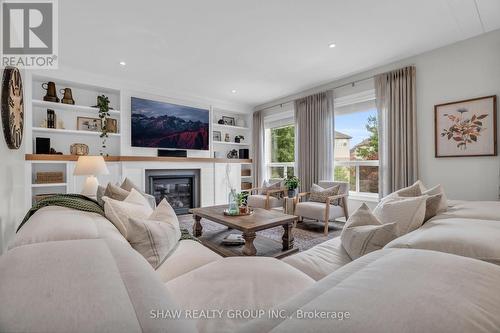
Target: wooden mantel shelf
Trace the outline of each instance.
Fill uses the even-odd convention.
[[[252,159],[232,159],[214,158],[192,157],[166,157],[144,156],[107,156],[103,158],[109,162],[196,162],[229,163],[252,163]],[[79,156],[75,155],[40,154],[25,154],[25,160],[30,161],[77,161]]]

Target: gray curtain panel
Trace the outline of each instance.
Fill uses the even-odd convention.
[[[416,69],[412,66],[403,68],[375,76],[376,101],[379,118],[379,193],[383,197],[397,190],[412,184],[418,179],[418,166],[416,107]]]
[[[257,111],[253,113],[253,124],[252,128],[253,144],[253,187],[257,187],[261,186],[266,176],[265,163],[265,152],[264,154],[265,144],[264,120],[263,111]]]
[[[296,100],[295,105],[296,143],[297,159],[296,157],[297,174],[301,182],[300,191],[309,191],[313,183],[317,183],[321,180],[333,180],[334,125],[333,98],[333,92],[329,91],[320,93]]]

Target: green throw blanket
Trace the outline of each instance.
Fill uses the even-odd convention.
[[[16,234],[35,212],[44,207],[49,206],[60,206],[78,210],[97,213],[105,217],[104,209],[98,204],[98,202],[86,196],[78,194],[58,194],[41,200],[38,202],[28,211],[16,232]],[[180,240],[191,240],[200,241],[191,235],[187,229],[181,229],[181,236]]]
[[[57,194],[41,200],[35,204],[33,206],[27,213],[24,218],[19,227],[17,228],[16,233],[20,230],[22,226],[26,223],[33,214],[40,209],[47,206],[58,206],[65,207],[82,211],[93,212],[105,216],[103,208],[99,205],[97,201],[90,198],[86,196],[78,194]]]

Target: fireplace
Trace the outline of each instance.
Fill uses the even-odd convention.
[[[146,188],[147,192],[155,197],[157,204],[165,198],[173,208],[177,215],[187,214],[190,208],[195,208],[200,206],[200,184],[199,186],[200,171],[193,169],[185,170],[146,170]]]

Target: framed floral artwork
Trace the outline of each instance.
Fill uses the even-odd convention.
[[[434,106],[435,115],[435,157],[463,157],[486,156],[497,156],[497,127],[496,110],[497,106],[496,95],[436,105]]]

